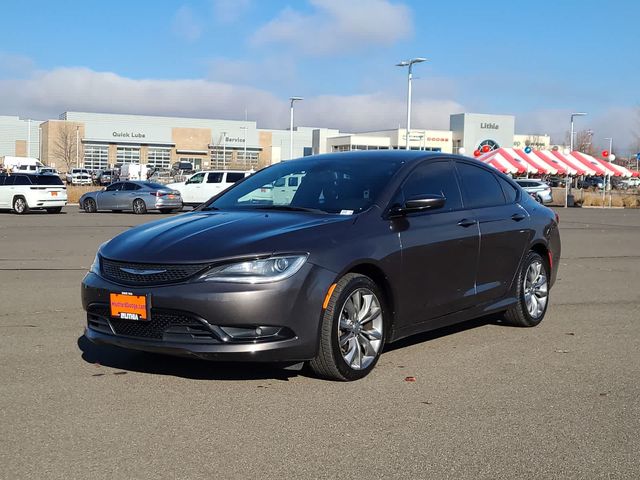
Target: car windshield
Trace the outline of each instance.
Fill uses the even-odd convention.
[[[206,204],[202,210],[256,209],[309,211],[327,213],[351,214],[365,210],[373,204],[389,180],[403,163],[402,159],[380,158],[370,158],[365,156],[340,158],[340,154],[329,158],[312,158],[283,162],[258,172],[225,192],[215,200]]]

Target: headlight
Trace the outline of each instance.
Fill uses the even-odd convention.
[[[89,272],[100,275],[100,252],[102,249],[109,241],[106,241],[100,245],[98,249],[94,259],[93,262],[90,267]]]
[[[228,264],[215,267],[204,274],[200,280],[221,282],[240,283],[248,283],[252,284],[273,282],[283,280],[290,277],[300,270],[309,255],[305,254],[303,255],[288,255],[276,256],[265,259],[246,261]]]

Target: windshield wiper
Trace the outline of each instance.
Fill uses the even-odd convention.
[[[315,213],[328,213],[323,210],[304,207],[295,206],[287,205],[263,205],[256,207],[251,207],[260,210],[268,210],[291,211],[295,211]]]

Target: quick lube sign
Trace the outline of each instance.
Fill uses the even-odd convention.
[[[127,125],[127,123],[118,124],[110,123],[103,123],[85,122],[85,138],[89,140],[116,143],[146,144],[151,143],[163,143],[167,144],[172,143],[172,128],[167,126],[143,125]]]

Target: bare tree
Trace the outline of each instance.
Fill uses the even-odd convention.
[[[64,123],[58,131],[54,140],[53,151],[54,157],[64,163],[68,172],[74,166],[79,166],[83,164],[83,152],[79,140],[76,126]]]

